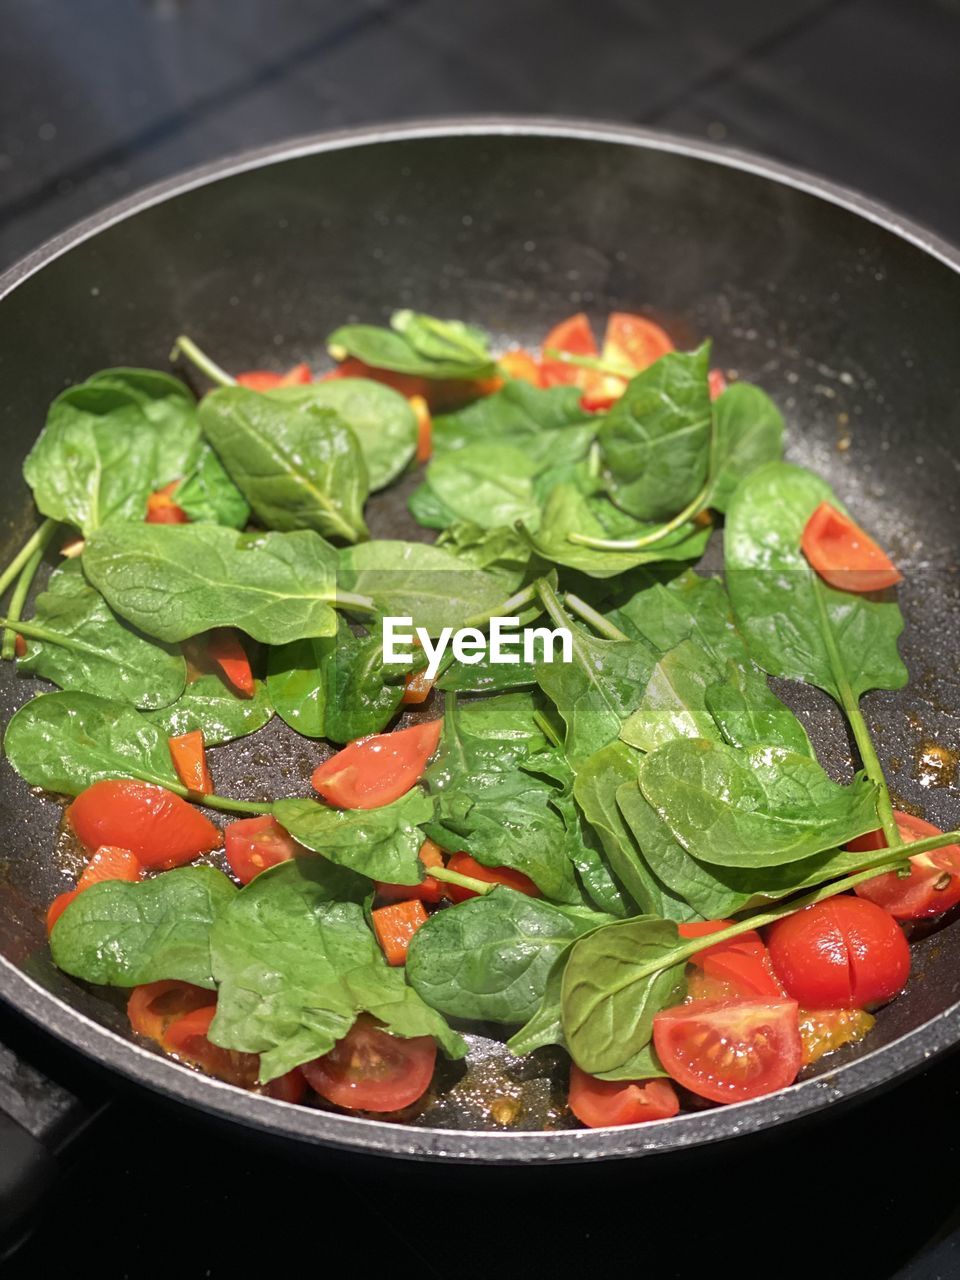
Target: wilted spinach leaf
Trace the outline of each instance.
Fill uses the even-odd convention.
[[[255,732],[268,723],[274,712],[266,685],[260,680],[255,681],[253,696],[241,697],[234,693],[217,674],[205,674],[188,684],[180,698],[167,707],[147,713],[149,720],[167,736],[178,736],[197,729],[202,730],[205,744],[211,746],[228,742]]]
[[[349,355],[372,367],[421,377],[444,379],[473,379],[489,377],[494,373],[494,362],[487,346],[486,334],[457,320],[447,321],[409,311],[397,311],[391,318],[391,328],[362,324],[343,325],[328,336],[327,346],[333,358],[339,360]]]

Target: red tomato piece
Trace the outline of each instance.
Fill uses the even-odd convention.
[[[745,954],[732,947],[726,950],[716,949],[706,955],[703,962],[703,971],[708,978],[731,984],[744,998],[755,997],[781,998],[785,992],[775,974],[766,948],[759,954]]]
[[[810,565],[828,584],[845,591],[862,593],[881,590],[902,582],[902,575],[879,545],[857,524],[830,504],[823,501],[812,514],[803,531],[801,547]]]
[[[797,1001],[789,999],[699,1001],[666,1010],[656,1015],[653,1024],[654,1047],[662,1064],[673,1080],[701,1096],[720,1103],[741,1102],[773,1092],[793,1083],[800,1068],[803,1048],[799,1032]]]
[[[439,719],[416,724],[406,729],[359,739],[328,759],[313,772],[312,784],[325,801],[340,808],[368,809],[383,806],[398,799],[409,791],[421,777],[439,742],[442,724]]]
[[[904,987],[910,972],[910,953],[906,938],[892,916],[872,902],[846,894],[809,906],[772,924],[767,934],[772,967],[789,994],[808,1008],[860,1008],[892,998]]]
[[[440,882],[433,876],[428,875],[417,885],[394,885],[377,881],[377,893],[388,901],[401,901],[418,898],[421,902],[438,903],[448,894],[449,886]],[[428,839],[422,844],[418,855],[421,863],[427,868],[444,866],[442,851],[434,842]]]
[[[239,1052],[225,1049],[211,1042],[207,1035],[216,1012],[215,1004],[194,1009],[171,1021],[163,1033],[161,1042],[166,1050],[186,1062],[198,1067],[206,1073],[240,1087],[251,1089],[257,1084],[259,1072],[259,1054]]]
[[[540,368],[541,386],[548,387],[562,385],[584,386],[590,371],[557,359],[552,359],[545,355],[547,350],[558,350],[572,355],[597,357],[598,349],[587,316],[581,312],[563,321],[552,329],[544,340]]]
[[[102,780],[90,786],[75,799],[67,810],[67,822],[84,846],[96,849],[103,845],[114,845],[129,850],[142,866],[153,869],[167,869],[190,861],[199,855],[217,848],[221,842],[220,832],[204,815],[180,797],[161,787],[133,780]]]
[[[264,392],[283,387],[309,384],[312,380],[311,370],[304,362],[294,366],[285,374],[263,371],[248,371],[240,373],[236,376],[237,383],[248,389]]]
[[[661,1079],[645,1081],[604,1081],[590,1075],[571,1063],[568,1099],[569,1108],[581,1123],[591,1128],[631,1125],[673,1117],[679,1112],[679,1101],[675,1090],[669,1081]]]
[[[708,380],[710,397],[713,402],[726,390],[728,385],[726,377],[723,371],[719,369],[713,369],[709,371]]]
[[[432,1037],[401,1038],[387,1033],[367,1015],[361,1015],[348,1033],[331,1052],[305,1064],[302,1069],[310,1087],[328,1101],[342,1108],[384,1113],[398,1111],[417,1101],[426,1092],[432,1078],[436,1057],[436,1044]]]
[[[233,689],[242,696],[249,697],[255,693],[255,684],[248,656],[235,630],[228,627],[213,628],[207,635],[207,652],[209,657],[220,670]]]
[[[894,872],[888,872],[857,886],[854,893],[875,903],[899,920],[932,918],[941,915],[960,902],[960,845],[949,845],[910,858],[911,876],[902,879]],[[907,843],[940,834],[940,829],[922,819],[901,811],[894,812],[902,840]],[[882,829],[851,842],[847,847],[855,851],[878,850],[887,847]]]
[[[754,930],[749,930],[731,939],[703,949],[695,953],[690,958],[688,962],[702,966],[706,957],[721,952],[735,951],[744,955],[765,955],[766,949],[760,935]],[[687,922],[678,925],[678,933],[681,938],[689,940],[710,935],[732,927],[735,922],[727,920]]]
[[[505,353],[499,360],[498,364],[501,370],[506,376],[515,380],[525,381],[534,386],[541,386],[541,372],[540,365],[530,353],[522,349],[515,349]]]
[[[243,884],[247,884],[263,871],[279,863],[291,859],[305,850],[270,814],[231,822],[224,828],[224,839],[227,861],[232,871]]]
[[[146,522],[162,524],[180,524],[189,522],[189,518],[183,510],[173,499],[173,495],[180,481],[173,481],[162,489],[149,495],[147,505]]]
[[[296,1068],[272,1080],[265,1085],[257,1086],[257,1091],[279,1100],[294,1104],[302,1103],[306,1093],[307,1087],[306,1078],[300,1068]]]
[[[608,319],[602,353],[603,361],[631,366],[638,372],[650,366],[663,356],[675,350],[674,344],[663,328],[647,318],[635,314],[613,312]]]
[[[425,670],[414,673],[408,673],[405,677],[405,687],[401,702],[406,705],[420,705],[427,700],[433,687],[434,681],[426,676]]]
[[[181,782],[190,790],[199,796],[212,795],[214,790],[213,782],[208,767],[202,730],[197,729],[188,733],[168,738],[168,745],[173,763]]]
[[[540,891],[534,882],[524,874],[507,866],[488,867],[478,862],[467,853],[461,851],[453,854],[448,861],[448,868],[458,873],[487,883],[503,885],[532,897],[541,897]],[[480,895],[472,890],[449,883],[446,887],[447,894],[453,901],[458,903]]]
[[[83,891],[95,884],[111,880],[134,882],[141,880],[142,869],[136,857],[127,849],[103,845],[93,855],[82,872],[75,889],[60,894],[51,902],[46,915],[46,926],[48,935],[67,906]]]
[[[16,634],[14,645],[15,657],[20,658],[26,657],[27,652],[27,646],[25,638],[22,634]]]
[[[425,463],[429,461],[432,455],[432,419],[427,401],[423,395],[411,395],[408,400],[416,418],[418,430],[416,456],[417,463]]]
[[[214,1006],[216,1001],[216,993],[185,982],[171,980],[166,980],[138,986],[132,990],[127,1006],[127,1014],[134,1032],[161,1043],[167,1028],[173,1021],[194,1010]]]
[[[389,965],[396,967],[405,964],[409,944],[416,931],[427,922],[428,916],[420,899],[409,899],[378,908],[371,912],[371,919],[375,933]]]

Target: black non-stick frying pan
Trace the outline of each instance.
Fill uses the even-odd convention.
[[[649,311],[683,347],[713,335],[715,364],[762,385],[785,409],[791,457],[826,476],[907,573],[900,597],[909,625],[902,647],[913,681],[899,694],[872,694],[866,705],[897,801],[944,827],[960,823],[960,795],[949,755],[931,756],[930,743],[953,749],[960,743],[960,664],[958,660],[960,525],[960,254],[917,227],[840,188],[757,159],[636,130],[572,123],[496,120],[433,124],[321,137],[219,163],[125,201],[52,242],[0,278],[0,422],[4,559],[20,544],[33,516],[19,467],[59,389],[106,365],[164,366],[173,336],[187,331],[229,368],[323,361],[323,336],[346,320],[380,321],[399,305],[470,319],[499,336],[533,346],[559,318],[582,308],[599,319],[612,309]],[[56,852],[61,810],[55,799],[38,799],[4,762],[0,786],[0,994],[24,1014],[93,1058],[153,1090],[225,1119],[295,1141],[403,1157],[490,1163],[549,1163],[646,1155],[706,1144],[796,1119],[888,1085],[960,1040],[960,926],[948,924],[916,943],[913,978],[863,1044],[831,1056],[809,1079],[771,1097],[634,1128],[593,1132],[564,1128],[556,1107],[558,1064],[550,1055],[517,1065],[481,1036],[466,1080],[453,1071],[421,1118],[403,1125],[281,1104],[199,1075],[130,1040],[121,1004],[64,977],[50,964],[42,919],[47,902],[66,886]],[[218,775],[231,793],[258,797],[304,791],[318,748],[273,725],[218,755]],[[784,690],[805,717],[825,763],[842,778],[852,761],[841,718],[825,696]],[[371,504],[372,527],[381,536],[416,536],[399,488]],[[521,1129],[498,1129],[488,1110],[497,1091],[522,1097]],[[0,675],[0,713],[4,719],[35,691],[7,667]]]

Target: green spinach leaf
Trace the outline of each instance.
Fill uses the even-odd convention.
[[[231,479],[214,450],[204,441],[192,467],[184,473],[184,478],[173,493],[174,500],[193,522],[207,522],[243,530],[250,518],[252,508]]]
[[[187,685],[181,697],[169,706],[147,713],[147,718],[167,737],[178,736],[197,729],[202,730],[206,746],[219,745],[251,734],[267,724],[274,713],[266,684],[259,680],[255,681],[254,692],[251,697],[239,697],[229,688],[218,674],[204,674]]]
[[[111,368],[99,372],[88,379],[86,386],[111,388],[124,393],[137,403],[154,426],[156,433],[156,455],[152,486],[157,491],[188,474],[195,465],[203,446],[196,410],[196,399],[185,383],[169,374],[157,370],[134,368]]]
[[[537,462],[522,449],[503,444],[465,446],[454,453],[443,454],[430,461],[427,470],[427,484],[444,508],[452,512],[458,520],[470,520],[484,528],[510,526],[522,519],[530,529],[535,530],[541,514],[535,497],[533,480],[539,469]]]
[[[473,379],[489,377],[494,373],[494,362],[483,333],[458,321],[446,321],[409,311],[397,311],[391,318],[391,328],[362,324],[343,325],[328,336],[327,347],[334,359],[340,360],[349,355],[372,367],[420,377],[443,379]]]

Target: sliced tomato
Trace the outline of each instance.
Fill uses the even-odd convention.
[[[842,1009],[810,1010],[801,1008],[799,1012],[799,1027],[803,1047],[802,1066],[811,1065],[822,1057],[846,1044],[860,1042],[873,1026],[876,1020],[869,1012],[857,1009]]]
[[[311,369],[304,363],[299,363],[283,374],[259,370],[240,372],[236,377],[237,383],[245,388],[262,392],[273,390],[277,388],[309,384],[312,380]]]
[[[557,359],[551,359],[545,353],[549,350],[556,350],[577,356],[595,357],[599,354],[587,315],[581,312],[566,319],[552,329],[544,340],[540,368],[540,384],[545,387],[564,385],[584,386],[591,372]]]
[[[207,652],[209,657],[220,670],[225,678],[237,693],[248,698],[255,693],[255,683],[248,656],[235,630],[228,627],[213,628],[207,635]]]
[[[703,962],[704,975],[720,982],[728,983],[744,997],[781,997],[786,994],[775,974],[766,947],[761,954],[744,954],[731,947],[725,950],[718,949],[707,955]]]
[[[532,897],[541,897],[540,891],[534,882],[524,874],[507,866],[488,867],[480,863],[467,853],[461,851],[453,854],[448,861],[448,868],[458,873],[487,883],[504,885]],[[446,890],[449,897],[455,902],[461,902],[479,895],[472,890],[452,884],[447,884]]]
[[[138,986],[132,990],[127,1006],[127,1014],[134,1032],[161,1043],[168,1026],[175,1020],[195,1010],[215,1006],[216,993],[182,981],[164,980]]]
[[[893,917],[874,903],[858,897],[842,895],[805,908],[774,923],[768,930],[768,944],[773,968],[789,995],[811,1008],[860,1008],[890,999],[904,987],[910,972],[910,952],[905,936]]]
[[[75,889],[58,895],[49,906],[46,916],[47,933],[51,932],[54,925],[68,905],[82,892],[92,885],[110,880],[137,881],[142,877],[142,867],[130,850],[103,845],[90,859],[80,877]]]
[[[405,677],[405,686],[402,701],[405,705],[419,705],[425,702],[432,691],[434,680],[426,675],[425,670],[414,673],[408,673]]]
[[[432,455],[432,419],[427,401],[423,395],[411,395],[408,400],[417,422],[417,438],[416,459],[418,463],[425,463],[429,461]]]
[[[174,501],[173,494],[180,481],[174,481],[163,489],[149,495],[147,502],[146,522],[158,524],[181,524],[189,522],[189,518],[185,511]]]
[[[590,1075],[571,1063],[568,1099],[569,1108],[580,1122],[591,1128],[631,1125],[672,1117],[679,1113],[679,1101],[675,1090],[669,1081],[661,1079],[645,1081],[604,1081]]]
[[[872,538],[850,518],[828,503],[822,502],[811,515],[802,534],[801,547],[810,565],[827,583],[841,590],[858,593],[873,592],[893,586],[902,581],[902,576],[888,556]]]
[[[377,882],[377,891],[380,896],[388,901],[400,901],[416,899],[429,903],[439,903],[448,893],[450,886],[445,885],[432,876],[426,875],[418,885],[399,885]],[[439,847],[431,840],[425,840],[421,846],[418,854],[420,861],[425,868],[444,866],[443,854]]]
[[[428,761],[437,748],[443,723],[438,719],[417,724],[406,729],[359,739],[328,759],[313,772],[312,785],[328,803],[345,809],[371,809],[391,803],[407,793],[422,776]]]
[[[856,894],[875,903],[899,920],[932,918],[943,914],[960,902],[960,845],[949,845],[910,858],[911,870],[909,877],[901,878],[894,872],[885,873],[856,887]],[[940,829],[922,819],[901,811],[895,811],[895,817],[902,840],[907,843],[940,834]],[[847,847],[854,851],[878,850],[887,847],[884,833],[880,829],[851,842]]]
[[[212,1076],[243,1088],[251,1089],[256,1086],[259,1074],[259,1054],[239,1052],[225,1049],[211,1042],[208,1033],[216,1011],[215,1005],[208,1005],[186,1013],[170,1022],[163,1034],[161,1044],[181,1060],[197,1067]]]
[[[428,916],[420,899],[408,899],[377,908],[371,912],[371,922],[388,964],[394,967],[404,965],[411,940],[418,929],[427,922]]]
[[[528,351],[521,349],[515,349],[505,353],[498,361],[499,368],[508,378],[527,382],[534,386],[541,386],[541,371],[540,366],[536,360]]]
[[[24,658],[27,653],[27,646],[25,638],[22,634],[16,634],[14,642],[14,648],[15,656],[20,659]]]
[[[294,1104],[302,1103],[306,1094],[307,1088],[306,1078],[300,1068],[296,1068],[272,1080],[265,1085],[257,1086],[256,1091],[279,1100]]]
[[[614,312],[608,318],[601,357],[605,363],[624,366],[638,373],[647,368],[664,355],[675,349],[671,339],[660,326],[640,315]],[[595,410],[607,409],[620,398],[627,386],[628,378],[599,373],[584,380],[583,408]]]
[[[672,1079],[698,1095],[723,1104],[744,1101],[782,1089],[794,1081],[801,1065],[802,1047],[798,1024],[798,1005],[794,999],[768,999],[700,1001],[671,1008],[656,1015],[653,1024],[654,1046],[662,1065]]]
[[[735,951],[744,955],[763,955],[767,950],[758,932],[749,930],[729,940],[705,948],[695,953],[689,958],[689,962],[702,966],[706,957],[721,952]],[[688,940],[704,937],[732,927],[735,922],[726,920],[698,921],[678,924],[678,933],[681,938]]]
[[[190,861],[201,854],[219,847],[221,839],[218,829],[195,808],[180,797],[161,787],[133,780],[104,780],[93,784],[78,796],[67,809],[67,823],[85,847],[96,849],[104,845],[114,845],[129,850],[144,868],[167,869]]]
[[[384,1113],[398,1111],[414,1103],[425,1093],[432,1079],[436,1057],[436,1044],[432,1037],[401,1038],[389,1034],[367,1015],[361,1015],[348,1033],[331,1052],[305,1064],[302,1069],[310,1087],[331,1103],[342,1108]]]
[[[306,851],[270,814],[231,822],[224,828],[224,840],[228,865],[243,885],[247,884],[263,871],[279,863],[290,859]]]
[[[202,730],[198,730],[168,738],[168,745],[173,763],[181,782],[191,791],[200,796],[212,795],[214,790],[213,782],[208,767]]]

